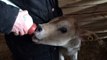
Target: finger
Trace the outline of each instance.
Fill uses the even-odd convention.
[[[15,30],[14,35],[18,36],[19,35],[19,31],[17,30]]]
[[[25,24],[24,22],[23,25],[22,24],[24,34],[27,34],[28,33],[28,29],[26,25]]]
[[[23,11],[26,13],[28,13],[28,11],[26,10]]]
[[[27,12],[29,11],[25,10],[21,12],[25,15],[29,13]]]
[[[19,33],[21,36],[25,34],[23,29],[22,28],[19,32]]]
[[[28,30],[26,26],[25,25],[23,30],[25,35],[26,34],[28,33]]]
[[[19,34],[18,33],[14,33],[14,35],[18,36]]]

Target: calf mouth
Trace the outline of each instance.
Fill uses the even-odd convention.
[[[36,32],[41,32],[42,31],[42,27],[39,25],[37,25],[37,27],[35,31],[32,35],[32,41],[33,39],[36,43],[40,41],[42,40],[36,37]]]

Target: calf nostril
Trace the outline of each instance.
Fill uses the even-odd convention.
[[[37,31],[41,32],[42,31],[42,27],[40,26],[38,26],[37,29]]]

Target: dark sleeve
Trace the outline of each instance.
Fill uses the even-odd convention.
[[[1,1],[0,2],[0,32],[5,33],[9,33],[11,30],[16,19],[16,17],[18,13],[19,9],[10,5],[8,5],[5,3]]]

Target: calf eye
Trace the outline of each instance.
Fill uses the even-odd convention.
[[[67,28],[66,27],[62,27],[58,29],[61,33],[66,33],[67,32]]]

